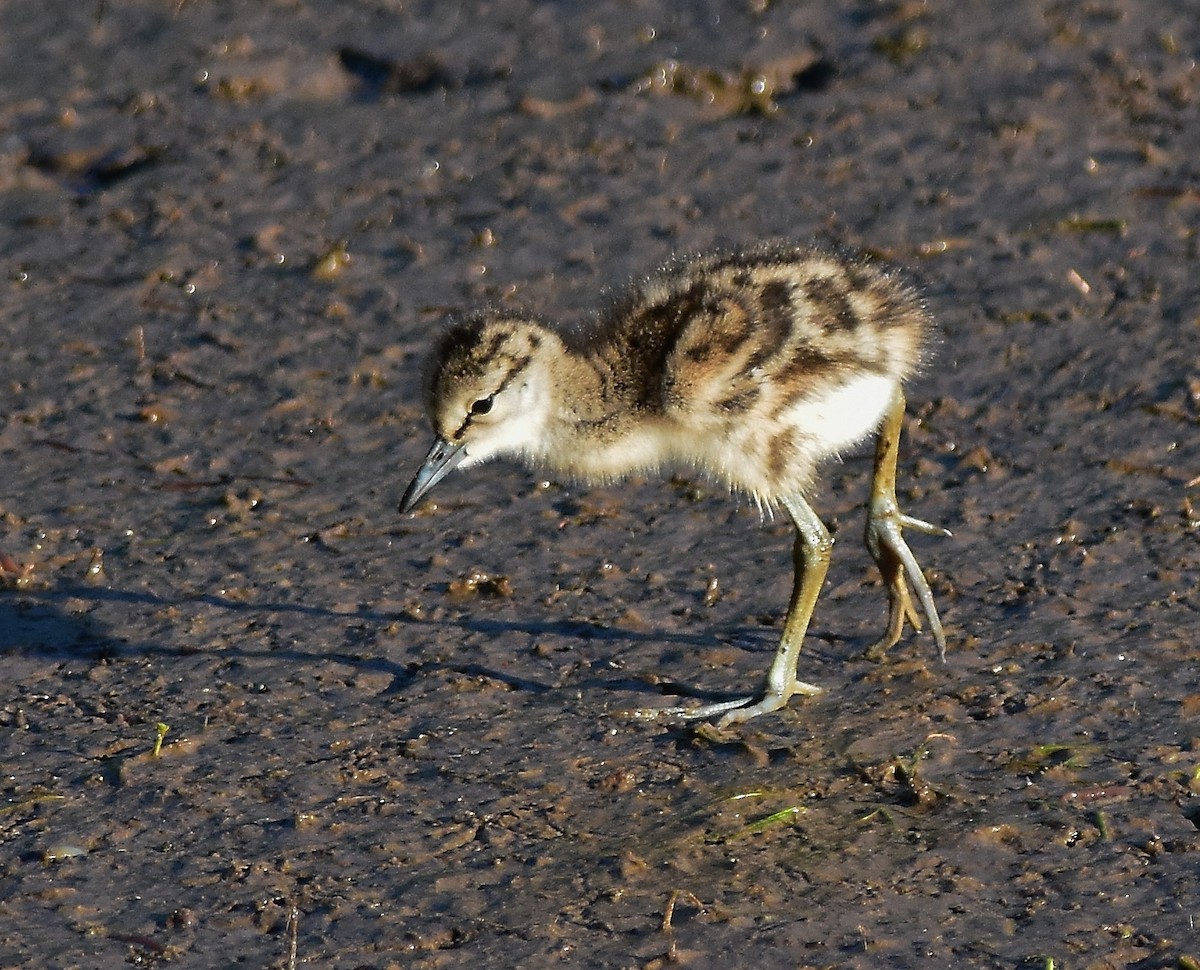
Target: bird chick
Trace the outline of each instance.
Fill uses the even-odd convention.
[[[905,403],[901,385],[918,367],[931,322],[915,292],[898,277],[863,260],[798,245],[770,244],[735,253],[680,259],[634,286],[588,324],[569,329],[498,309],[481,311],[452,325],[435,345],[428,367],[427,404],[436,440],[399,505],[404,514],[451,470],[509,457],[537,469],[590,483],[612,482],[633,474],[692,469],[752,497],[762,508],[787,512],[796,527],[793,592],[776,656],[761,694],[695,707],[638,712],[643,716],[716,717],[719,729],[782,708],[794,694],[819,694],[820,688],[797,680],[797,659],[829,562],[832,538],[807,500],[821,462],[878,433],[865,539],[889,592],[889,626],[871,651],[877,656],[900,639],[905,621],[921,629],[908,586],[910,582],[943,657],[946,638],[928,585],[902,534],[904,529],[949,536],[948,531],[901,513],[895,495],[896,462]]]

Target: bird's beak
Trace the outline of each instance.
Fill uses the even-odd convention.
[[[411,510],[416,503],[467,456],[464,444],[457,445],[439,437],[435,441],[420,468],[404,494],[399,505],[399,513],[404,514]]]

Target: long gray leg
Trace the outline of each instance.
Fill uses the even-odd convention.
[[[878,660],[901,638],[905,619],[917,630],[921,630],[921,620],[914,607],[906,579],[911,582],[938,647],[940,656],[944,661],[946,645],[945,636],[930,588],[902,534],[904,527],[928,534],[950,537],[951,533],[945,529],[901,513],[895,494],[896,470],[905,403],[902,391],[898,387],[877,439],[875,463],[865,536],[866,545],[879,568],[889,593],[889,621],[884,635],[868,649],[867,656]]]

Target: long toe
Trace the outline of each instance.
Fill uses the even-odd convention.
[[[753,704],[756,698],[749,696],[695,707],[676,707],[639,709],[631,712],[636,719],[653,721],[666,719],[685,720],[696,720],[714,717],[740,707]]]
[[[723,730],[732,725],[745,722],[762,714],[780,710],[787,705],[793,695],[816,696],[824,693],[824,689],[818,686],[795,680],[788,692],[767,692],[757,702],[729,710],[715,723],[718,730]]]

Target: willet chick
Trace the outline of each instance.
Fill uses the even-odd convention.
[[[807,247],[775,244],[735,253],[679,260],[631,288],[586,326],[562,328],[503,310],[486,310],[459,321],[444,333],[428,361],[427,402],[436,440],[399,506],[404,514],[450,471],[501,457],[518,459],[531,467],[589,483],[613,482],[631,474],[676,469],[694,470],[750,496],[763,508],[784,510],[795,524],[794,583],[781,641],[761,694],[703,706],[638,712],[643,717],[719,718],[719,729],[783,707],[793,695],[821,692],[796,678],[798,655],[828,567],[833,539],[807,500],[821,461],[878,434],[865,539],[889,591],[888,629],[872,649],[877,656],[899,640],[906,620],[917,630],[922,625],[909,591],[910,582],[943,657],[946,641],[930,589],[902,534],[903,529],[948,536],[948,531],[901,513],[895,495],[897,455],[904,410],[902,384],[917,368],[931,323],[916,293],[896,276],[865,261]]]

